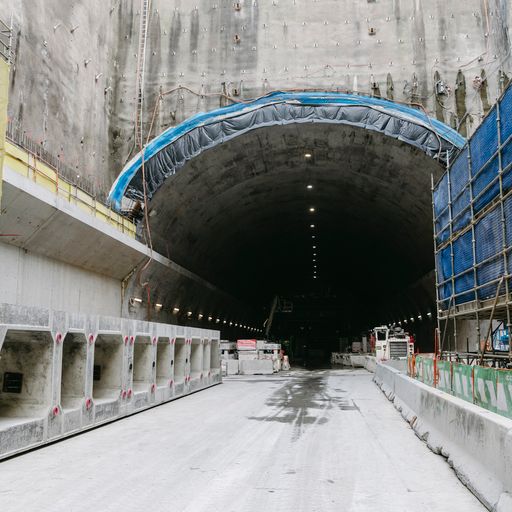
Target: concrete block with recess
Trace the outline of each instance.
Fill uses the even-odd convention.
[[[0,303],[0,459],[119,418],[221,382],[219,332],[205,329],[195,329],[135,320],[80,314],[75,314]]]

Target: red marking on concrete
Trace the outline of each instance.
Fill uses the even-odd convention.
[[[154,393],[156,389],[156,384],[153,383],[151,386],[151,392]]]
[[[62,339],[62,334],[58,332],[56,335],[56,343],[59,344],[61,343]]]
[[[88,341],[89,339],[89,343],[91,346],[94,342],[94,336],[93,334],[89,334]]]
[[[91,398],[87,398],[85,404],[86,409],[89,410],[92,406],[92,400]]]
[[[60,410],[58,406],[56,406],[52,409],[52,413],[54,417],[58,416],[60,412]]]
[[[126,390],[123,390],[122,393],[122,395],[121,395],[123,399],[125,399],[127,395],[127,394]]]
[[[132,389],[128,389],[127,396],[129,399],[132,395]]]
[[[133,345],[135,340],[134,336],[130,336],[130,344]]]
[[[125,336],[124,339],[124,344],[126,345],[128,344],[128,340],[129,340],[128,336]]]
[[[157,341],[157,338],[155,337],[153,337],[152,341],[153,345],[156,345]]]
[[[172,387],[174,383],[172,378],[169,382],[169,386]]]

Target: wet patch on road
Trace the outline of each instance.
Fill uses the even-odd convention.
[[[272,409],[269,414],[262,416],[249,416],[248,419],[259,421],[283,423],[293,425],[293,440],[297,440],[304,432],[306,427],[313,425],[321,425],[328,422],[333,411],[359,411],[358,405],[346,395],[346,391],[340,388],[334,389],[336,395],[330,394],[327,389],[327,380],[329,376],[326,372],[312,372],[305,375],[295,376],[286,382],[270,396],[265,404]]]

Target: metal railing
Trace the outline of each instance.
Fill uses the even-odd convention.
[[[135,227],[133,218],[113,211],[108,205],[106,188],[100,189],[92,180],[79,176],[76,170],[62,163],[62,161],[44,149],[41,145],[36,143],[20,130],[13,129],[13,124],[9,123],[7,133],[7,141],[15,148],[19,148],[26,157],[17,154],[11,149],[7,149],[7,155],[22,163],[26,177],[51,189],[56,195],[78,206],[94,216],[103,220],[131,237],[135,236]]]
[[[83,176],[78,168],[74,168],[63,162],[60,158],[45,150],[42,144],[36,142],[32,139],[17,125],[13,121],[9,120],[7,124],[6,136],[9,141],[23,149],[43,163],[49,166],[57,173],[58,177],[81,190],[89,195],[97,201],[108,207],[108,197],[109,187],[106,182],[95,176]]]

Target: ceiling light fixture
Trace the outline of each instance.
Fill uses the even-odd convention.
[[[308,184],[306,188],[309,190],[313,189],[313,185],[312,184]]]
[[[308,159],[312,157],[312,154],[310,153],[306,153],[305,152],[304,157]]]
[[[316,225],[312,224],[311,223],[310,228],[314,229],[316,227],[314,226]]]
[[[309,210],[309,212],[313,213],[317,210],[313,207],[310,207]]]
[[[174,307],[173,309],[173,313],[176,314],[181,310],[177,307]]]

